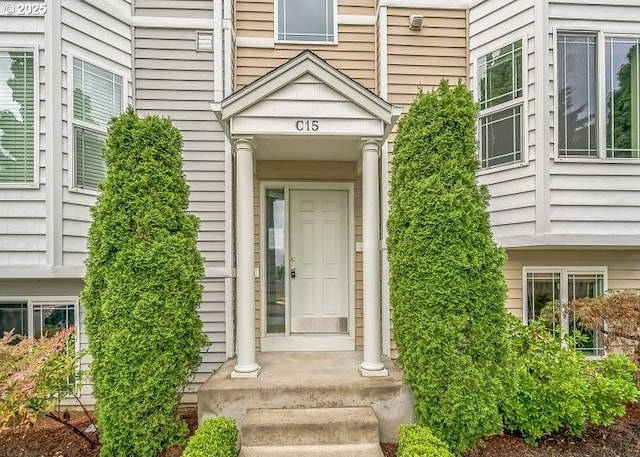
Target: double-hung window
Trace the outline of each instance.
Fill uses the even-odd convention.
[[[593,33],[559,33],[557,39],[558,55],[557,68],[558,156],[563,157],[605,158],[640,158],[640,37],[612,36]],[[604,49],[604,55],[599,55],[599,49]]]
[[[106,170],[102,154],[108,123],[111,118],[121,113],[123,109],[123,78],[115,74],[86,62],[77,58],[73,58],[73,134],[74,156],[74,187],[82,189],[96,190],[99,182],[105,177]]]
[[[6,51],[0,50],[0,184],[26,184],[34,182],[35,132],[35,86],[34,53],[30,51]]]
[[[526,283],[525,290],[524,317],[525,323],[541,318],[556,334],[574,334],[580,331],[585,341],[579,341],[576,348],[588,356],[595,357],[605,355],[599,331],[593,332],[581,327],[579,317],[573,313],[567,314],[564,305],[573,300],[588,297],[595,297],[603,295],[605,291],[606,273],[606,268],[596,268],[570,267],[536,268],[532,267],[523,269]]]
[[[0,299],[0,334],[13,330],[18,334],[38,338],[42,336],[50,336],[62,329],[67,328],[76,324],[76,316],[77,306],[75,300],[58,299],[54,300]]]
[[[335,0],[277,0],[277,28],[276,37],[278,41],[334,43],[336,39],[336,7]]]
[[[481,167],[486,168],[519,162],[523,160],[522,132],[523,128],[523,96],[522,39],[482,57],[478,60],[478,86],[480,110],[479,121],[480,157]]]

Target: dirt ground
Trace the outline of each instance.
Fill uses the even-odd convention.
[[[537,447],[531,447],[525,444],[521,438],[510,434],[506,434],[489,439],[484,446],[468,452],[464,457],[640,457],[640,408],[636,405],[628,407],[626,416],[620,419],[611,427],[593,427],[581,438],[572,438],[563,434],[558,434],[541,441]],[[0,457],[98,457],[99,447],[92,448],[83,440],[79,438],[69,429],[47,418],[40,420],[31,428],[15,428],[0,433]],[[197,426],[197,414],[194,408],[183,411],[182,416],[192,433]],[[79,428],[84,429],[92,422],[83,412],[70,412],[71,419]],[[393,444],[382,444],[385,457],[395,457],[397,447]],[[181,449],[175,448],[165,451],[161,457],[180,457]]]

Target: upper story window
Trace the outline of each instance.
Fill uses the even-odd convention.
[[[7,184],[16,184],[33,183],[34,179],[35,117],[35,102],[34,53],[23,51],[0,51],[0,183]]]
[[[640,39],[636,37],[606,36],[599,34],[559,33],[558,38],[558,60],[557,64],[558,92],[558,153],[560,157],[619,158],[640,158]],[[604,39],[605,56],[598,56],[599,42]]]
[[[306,42],[325,42],[332,43],[336,41],[336,21],[335,0],[277,0],[277,41]]]
[[[481,58],[478,61],[479,96],[480,110],[479,120],[480,140],[480,159],[482,168],[486,168],[518,162],[523,159],[522,144],[523,73],[522,64],[522,41],[519,40]]]
[[[74,187],[84,189],[96,190],[99,182],[105,177],[106,170],[102,154],[102,149],[106,135],[108,122],[112,117],[121,113],[123,109],[123,78],[115,74],[74,57],[73,62],[73,121],[74,167]]]
[[[589,330],[581,327],[578,317],[574,314],[568,315],[563,309],[563,305],[573,300],[588,297],[597,297],[603,295],[605,290],[606,268],[595,268],[587,270],[583,268],[536,268],[525,268],[526,281],[524,317],[526,323],[536,319],[542,319],[550,329],[559,335],[580,332],[584,339],[575,348],[586,355],[595,357],[604,355],[604,350],[601,332]]]

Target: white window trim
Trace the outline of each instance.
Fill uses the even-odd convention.
[[[569,274],[597,274],[603,276],[603,291],[605,294],[608,290],[608,266],[522,266],[522,323],[528,326],[528,306],[527,301],[528,297],[527,282],[527,275],[530,273],[560,273],[560,301],[563,307],[568,301],[568,280]],[[568,319],[561,317],[562,333],[568,332]],[[585,356],[589,359],[597,360],[602,359],[602,356]]]
[[[554,129],[553,139],[554,143],[553,156],[555,162],[582,163],[617,163],[640,164],[640,158],[612,158],[606,156],[606,47],[605,39],[609,37],[621,37],[640,38],[638,31],[620,32],[621,31],[612,32],[602,27],[595,26],[591,28],[564,26],[559,25],[552,29],[553,68],[552,72],[553,82],[553,102],[552,107],[553,111]],[[598,136],[597,151],[597,156],[593,157],[583,156],[560,156],[559,151],[559,129],[558,88],[559,90],[557,73],[558,65],[558,35],[563,33],[574,34],[596,35],[597,69],[596,74],[597,94],[597,132]]]
[[[73,64],[74,58],[85,62],[122,78],[122,102],[123,112],[126,110],[128,95],[127,91],[128,87],[128,80],[125,74],[124,74],[112,65],[105,65],[102,63],[98,63],[86,54],[78,52],[69,52],[66,59],[67,65],[67,121],[69,126],[67,135],[68,153],[68,160],[67,167],[69,183],[68,181],[68,188],[72,192],[94,196],[99,195],[99,191],[90,189],[81,188],[76,186],[76,174],[75,170],[76,158],[74,135],[74,130],[75,126],[106,134],[108,129],[104,127],[89,123],[85,121],[74,119],[74,92],[73,88],[74,74],[75,70]]]
[[[333,15],[334,35],[333,41],[308,41],[302,40],[298,41],[288,40],[280,40],[278,37],[278,20],[279,2],[282,0],[274,0],[274,13],[273,17],[274,23],[274,44],[307,45],[329,46],[338,44],[338,0],[332,0],[334,13]]]
[[[27,302],[27,318],[28,336],[33,338],[34,332],[34,322],[33,317],[34,305],[39,304],[74,304],[74,326],[76,330],[75,347],[76,351],[80,352],[80,308],[78,296],[30,296],[16,295],[14,296],[0,296],[0,302]]]
[[[0,182],[0,189],[36,189],[40,187],[40,93],[40,78],[39,45],[35,43],[11,43],[10,45],[0,46],[0,51],[5,52],[33,52],[34,78],[34,127],[33,176],[33,182],[23,183],[6,183]]]
[[[480,165],[477,174],[480,176],[506,170],[528,166],[529,162],[528,119],[528,70],[527,66],[528,56],[528,39],[527,35],[517,34],[519,35],[508,35],[502,39],[491,42],[491,47],[484,46],[475,50],[470,60],[473,64],[473,92],[475,100],[478,104],[480,99],[479,86],[479,59],[482,57],[499,50],[503,47],[521,40],[522,46],[522,96],[515,100],[511,100],[500,105],[483,110],[478,110],[478,117],[476,127],[476,137],[478,146],[477,157]],[[481,139],[482,135],[481,122],[482,117],[512,108],[517,106],[521,106],[521,160],[484,168],[482,166],[482,146]]]

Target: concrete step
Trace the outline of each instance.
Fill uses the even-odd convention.
[[[241,429],[241,446],[281,446],[316,445],[373,444],[379,444],[378,421],[371,407],[350,407],[346,408],[310,408],[288,409],[264,409],[248,411]]]
[[[239,457],[385,457],[379,444],[353,444],[331,445],[304,445],[282,446],[242,446]]]

